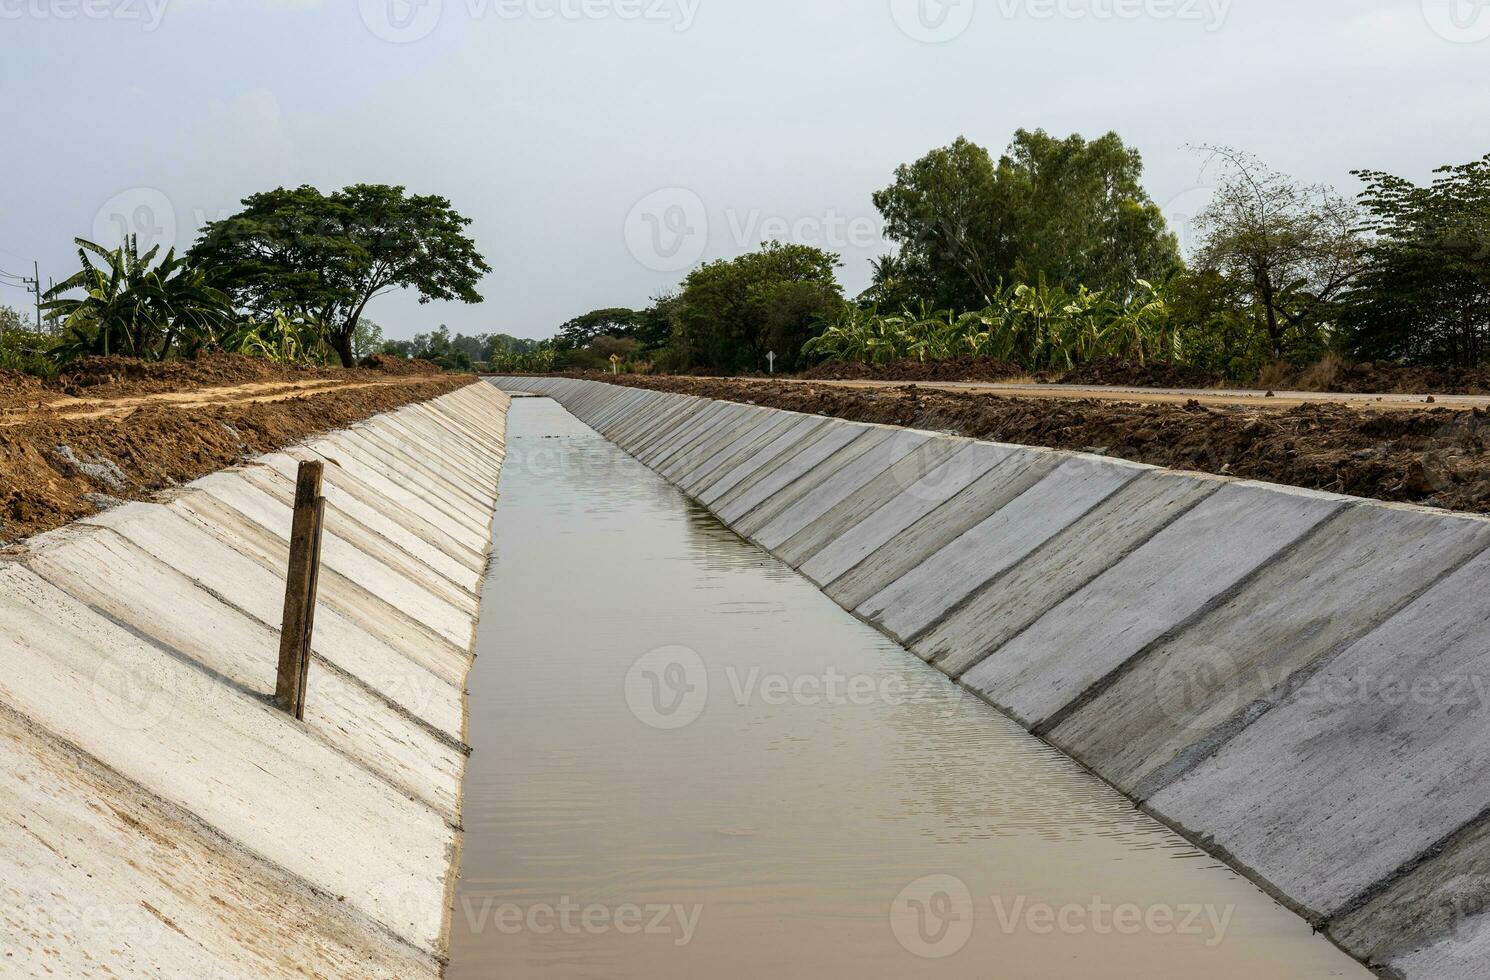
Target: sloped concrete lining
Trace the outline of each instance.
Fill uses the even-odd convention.
[[[808,557],[816,555],[894,500],[917,487],[923,489],[929,476],[968,446],[961,440],[929,438],[872,480],[854,490],[836,505],[802,527],[799,531],[774,549],[777,555],[794,567],[799,567]]]
[[[694,442],[699,458],[667,466],[671,478],[723,520],[793,566],[839,602],[1053,743],[1310,918],[1341,945],[1388,976],[1417,980],[1483,980],[1490,957],[1490,581],[1490,520],[1085,457],[753,408],[731,412],[699,399],[561,379],[498,379],[504,387],[552,396],[646,462]],[[656,424],[628,425],[629,406],[644,406]],[[897,440],[924,438],[894,463]]]
[[[857,494],[878,476],[932,439],[930,433],[904,432],[890,432],[826,479],[813,490],[779,512],[755,533],[756,540],[769,549],[777,549],[802,530],[820,520],[828,513],[851,496]]]
[[[700,487],[696,498],[706,506],[712,507],[726,495],[753,481],[758,474],[775,464],[786,455],[795,453],[829,427],[830,423],[826,419],[810,417],[797,417],[787,429],[762,448],[741,460],[726,471],[716,480]]]
[[[810,511],[820,506],[825,508],[837,500],[834,488],[845,470],[850,481],[862,472],[861,464],[866,457],[873,457],[878,449],[891,440],[895,433],[887,429],[869,428],[829,457],[781,490],[773,494],[736,523],[737,531],[755,540],[763,529],[781,520],[779,527],[797,527],[795,515]]]
[[[1343,498],[1255,485],[1233,484],[1217,492],[1051,611],[962,677],[963,682],[1031,727],[1049,724],[1106,678],[1167,633],[1178,628],[1344,506]]]
[[[1203,817],[1231,851],[1308,909],[1326,918],[1347,909],[1357,897],[1481,819],[1490,803],[1490,615],[1485,596],[1490,556],[1482,553],[1318,670],[1278,705],[1149,802],[1155,810],[1190,826]],[[1276,842],[1286,832],[1292,853],[1281,853]]]
[[[413,405],[168,492],[156,503],[130,504],[23,543],[0,558],[0,816],[11,829],[0,855],[3,973],[20,976],[304,977],[440,977],[460,839],[461,785],[466,759],[463,687],[471,660],[489,533],[502,459],[508,398],[488,385],[473,385],[429,403]],[[273,708],[294,466],[299,458],[326,459],[327,524],[306,722],[296,723]]]
[[[974,591],[1025,559],[1045,542],[1147,471],[1142,466],[1080,457],[1067,460],[1029,490],[981,522],[861,606],[858,613],[881,625],[887,634],[904,641],[930,626]]]
[[[970,486],[1016,455],[1012,449],[984,444],[971,444],[960,449],[954,456],[896,494],[888,501],[853,523],[835,528],[833,536],[816,551],[804,556],[799,568],[805,576],[821,587],[836,582],[871,556],[879,552],[898,535],[964,492]]]
[[[797,481],[809,477],[815,469],[868,433],[868,427],[843,423],[831,423],[808,438],[806,442],[763,472],[723,498],[711,509],[731,526],[791,487]]]
[[[1170,523],[1224,485],[1224,481],[1162,471],[1151,471],[1132,481],[995,582],[983,588],[911,643],[913,651],[957,679]]]
[[[1490,524],[1479,520],[1452,520],[1413,509],[1374,505],[1350,508],[1284,558],[1274,562],[1240,592],[1145,657],[1132,670],[1049,734],[1052,741],[1066,750],[1098,762],[1108,778],[1129,794],[1145,799],[1231,736],[1242,717],[1253,719],[1302,680],[1299,676],[1379,626],[1415,597],[1490,545]]]
[[[980,523],[1030,490],[1064,462],[1064,458],[1051,453],[1016,451],[1012,457],[990,470],[944,504],[929,511],[907,526],[849,571],[826,585],[825,592],[847,609],[858,610],[874,596],[911,572]],[[920,501],[911,501],[911,512],[920,510]],[[900,515],[907,509],[898,507],[894,511]]]

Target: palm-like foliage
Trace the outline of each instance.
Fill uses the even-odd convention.
[[[804,348],[805,356],[880,364],[903,360],[935,361],[967,357],[988,357],[1010,362],[1026,370],[1065,369],[1100,358],[1120,358],[1146,364],[1156,361],[1183,362],[1184,353],[1171,326],[1170,308],[1161,291],[1143,281],[1136,295],[1125,302],[1083,288],[1074,293],[1041,282],[998,290],[993,302],[984,309],[961,314],[927,307],[883,317],[875,308],[843,307]]]
[[[140,254],[133,235],[115,251],[83,239],[76,240],[82,270],[48,291],[43,309],[58,318],[71,339],[57,350],[62,358],[91,354],[125,354],[147,360],[162,360],[175,349],[189,354],[216,342],[234,324],[234,310],[229,296],[211,286],[205,273],[171,250],[156,264],[159,246]],[[82,297],[63,298],[81,289]]]

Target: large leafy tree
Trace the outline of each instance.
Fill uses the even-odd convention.
[[[1265,335],[1272,357],[1279,360],[1291,354],[1307,357],[1318,355],[1337,319],[1337,303],[1361,267],[1362,249],[1358,231],[1359,212],[1354,205],[1327,187],[1305,184],[1272,170],[1252,155],[1228,148],[1203,148],[1221,172],[1221,184],[1212,202],[1195,220],[1200,240],[1195,261],[1200,270],[1214,272],[1233,286],[1239,303]]]
[[[424,304],[435,300],[482,301],[475,286],[490,269],[464,231],[471,221],[457,213],[443,196],[409,196],[403,187],[361,184],[327,195],[310,186],[269,191],[246,198],[239,214],[208,224],[190,254],[195,261],[218,270],[222,282],[240,304],[263,316],[276,309],[314,316],[327,325],[328,341],[347,367],[355,362],[355,337],[370,300],[393,289],[412,289]]]
[[[835,272],[840,263],[838,255],[810,246],[772,242],[756,252],[703,265],[686,279],[675,312],[675,338],[688,365],[728,372],[764,370],[768,352],[775,350],[782,366],[791,367],[821,318],[835,312],[844,302]]]
[[[615,337],[629,336],[637,327],[639,315],[636,311],[624,308],[607,308],[586,313],[572,319],[561,325],[556,341],[561,350],[579,350],[588,346],[597,338],[606,336]]]
[[[1403,178],[1375,171],[1356,172],[1367,184],[1360,200],[1369,217],[1367,227],[1372,234],[1365,268],[1349,298],[1347,320],[1351,346],[1359,356],[1461,366],[1478,366],[1490,356],[1490,157],[1466,164],[1440,168],[1430,186],[1419,186]]]
[[[1041,130],[1018,130],[1006,153],[996,163],[987,150],[963,138],[897,169],[894,184],[873,196],[885,220],[887,236],[901,247],[895,277],[902,283],[918,283],[923,299],[952,308],[981,308],[992,301],[1004,283],[1047,281],[1073,290],[1083,286],[1121,296],[1133,295],[1140,281],[1165,282],[1181,268],[1177,242],[1158,208],[1141,185],[1142,158],[1113,132],[1090,142],[1078,135],[1058,140]]]

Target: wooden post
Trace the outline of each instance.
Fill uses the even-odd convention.
[[[320,494],[324,467],[321,461],[304,461],[299,467],[290,545],[290,550],[275,699],[279,708],[298,720],[303,720],[318,586],[324,502]]]

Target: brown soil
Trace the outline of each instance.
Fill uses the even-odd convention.
[[[196,361],[144,364],[117,358],[97,359],[76,366],[66,377],[42,384],[20,375],[0,374],[0,541],[9,541],[61,526],[119,500],[137,500],[249,458],[406,404],[435,397],[471,383],[471,376],[434,373],[392,373],[376,369],[285,369],[261,360],[221,355]]]
[[[807,380],[946,382],[1032,382],[1048,384],[1197,389],[1218,388],[1340,393],[1490,395],[1490,367],[1437,369],[1388,364],[1318,365],[1298,372],[1284,373],[1267,383],[1230,381],[1201,369],[1165,364],[1141,364],[1114,359],[1092,362],[1064,372],[1045,371],[1032,374],[997,359],[974,358],[935,362],[904,361],[885,365],[869,365],[857,362],[829,361],[800,375]]]
[[[1058,375],[1043,375],[1040,381],[1060,384],[1168,388],[1204,388],[1220,386],[1223,382],[1218,377],[1199,369],[1168,364],[1141,364],[1118,360],[1102,360],[1089,363]]]
[[[836,360],[828,361],[802,374],[802,378],[813,380],[957,381],[1003,382],[1021,379],[1030,380],[1029,374],[1016,366],[996,359],[986,358],[966,358],[962,359],[924,362],[908,360],[882,365],[874,365]]]
[[[1334,404],[1310,405],[1283,410],[1188,405],[1146,405],[1090,400],[1051,401],[969,392],[921,389],[914,385],[873,390],[825,384],[624,376],[615,380],[628,385],[757,404],[860,421],[908,426],[1009,443],[1099,453],[1165,467],[1235,476],[1384,500],[1490,513],[1490,411],[1412,410],[1379,411]]]
[[[1390,394],[1440,394],[1483,395],[1490,394],[1490,367],[1435,369],[1388,364],[1380,365],[1364,363],[1341,368],[1334,379],[1321,386],[1321,390],[1333,392]],[[1280,387],[1290,387],[1287,379]],[[1308,371],[1302,377],[1307,378]]]

